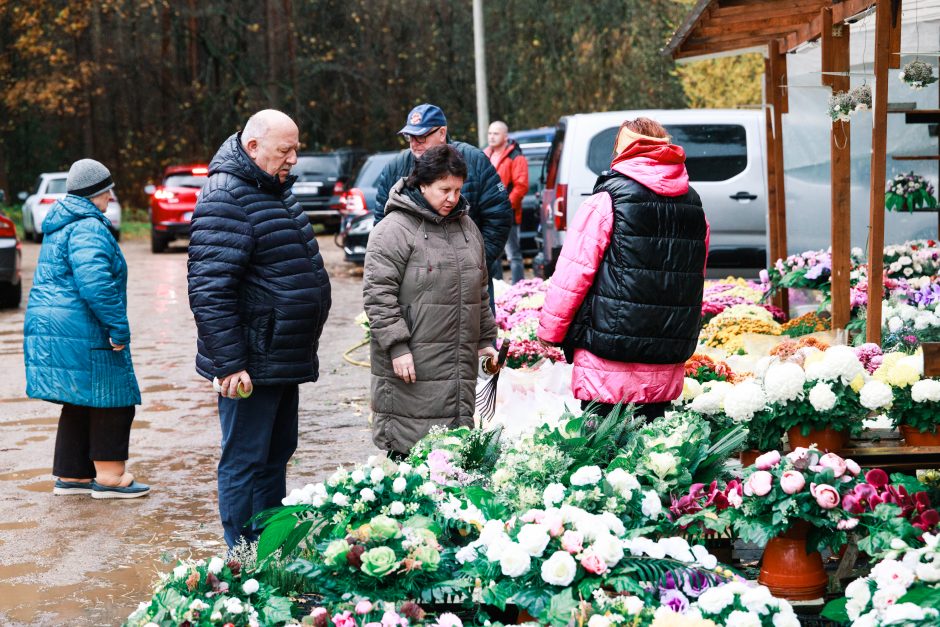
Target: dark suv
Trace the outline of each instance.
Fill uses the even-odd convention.
[[[334,230],[339,227],[341,220],[341,211],[344,207],[343,195],[356,170],[366,155],[365,151],[353,149],[344,149],[333,152],[323,153],[303,153],[299,155],[297,163],[292,169],[292,173],[298,177],[293,186],[293,192],[312,225],[321,224]]]
[[[545,127],[537,129],[523,130],[510,133],[509,137],[517,142],[528,162],[529,188],[523,200],[522,211],[522,223],[520,227],[520,245],[524,257],[534,257],[540,250],[536,237],[539,229],[539,205],[538,194],[541,190],[541,177],[544,164],[555,133],[555,127]]]

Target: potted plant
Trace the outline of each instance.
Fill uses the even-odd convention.
[[[761,463],[746,470],[740,494],[729,498],[735,508],[732,515],[734,530],[742,540],[765,546],[759,581],[777,596],[790,599],[815,599],[822,596],[828,582],[819,551],[826,546],[836,550],[846,541],[846,530],[857,524],[857,520],[841,507],[842,496],[853,488],[860,469],[854,461],[844,459],[833,453],[822,454],[816,449],[797,448],[784,457],[775,451],[763,457]]]
[[[885,208],[890,211],[900,211],[905,209],[910,213],[917,211],[935,211],[938,205],[934,192],[933,185],[923,177],[912,172],[897,175],[886,183]]]
[[[872,411],[884,411],[904,437],[907,446],[940,446],[940,433],[936,430],[940,422],[940,381],[933,379],[922,379],[922,357],[901,352],[893,352],[883,355],[881,365],[873,372],[873,379],[862,388],[862,403]]]

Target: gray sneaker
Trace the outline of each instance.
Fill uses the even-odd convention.
[[[135,480],[130,485],[121,487],[117,486],[113,487],[109,486],[105,486],[93,481],[91,490],[92,498],[99,499],[129,499],[142,497],[148,495],[150,491],[150,486],[145,484],[140,483]]]

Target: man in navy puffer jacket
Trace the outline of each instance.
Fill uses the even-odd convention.
[[[286,492],[286,465],[296,448],[298,428],[298,385],[318,378],[317,346],[331,303],[329,280],[311,226],[291,192],[294,179],[289,170],[296,164],[300,138],[296,124],[281,111],[263,110],[250,118],[243,131],[226,139],[209,165],[209,177],[194,212],[189,249],[189,299],[198,330],[196,370],[207,379],[217,379],[220,387],[219,408],[222,430],[222,452],[218,470],[219,507],[227,544],[231,547],[243,536],[252,541],[257,532],[244,526],[258,512],[280,504]]]

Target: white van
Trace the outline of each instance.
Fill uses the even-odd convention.
[[[766,164],[765,114],[757,110],[701,110],[653,110],[608,112],[571,115],[561,118],[545,165],[540,203],[541,253],[533,261],[537,276],[551,276],[564,239],[566,227],[583,201],[592,194],[597,176],[610,167],[616,133],[624,120],[647,117],[663,123],[675,143],[685,148],[691,185],[700,195],[711,230],[708,267],[726,275],[732,269],[766,268],[768,251],[768,205]]]

